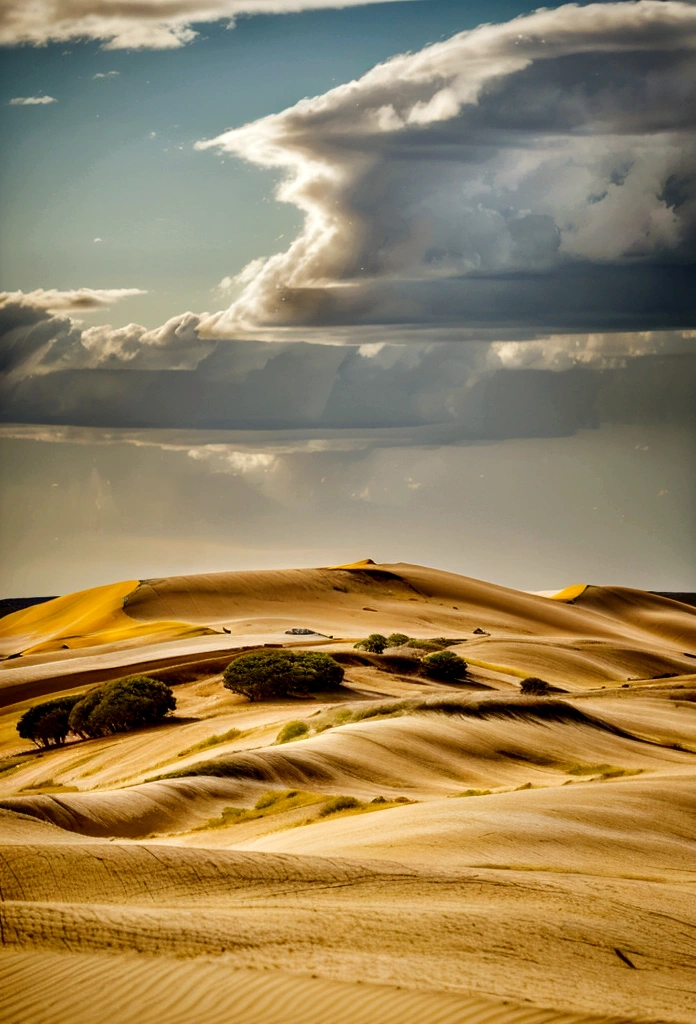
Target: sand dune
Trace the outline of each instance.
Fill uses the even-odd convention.
[[[366,562],[313,570],[237,573],[126,582],[75,594],[6,617],[0,624],[0,771],[1,1017],[15,1024],[238,1021],[242,1024],[421,1024],[558,1024],[595,1020],[696,1022],[696,608],[638,591],[579,585],[545,598],[405,563],[380,565]],[[175,685],[178,717],[159,727],[31,752],[13,730],[18,717],[42,695],[76,691],[135,670],[151,672]],[[221,671],[230,659],[269,642],[333,652],[347,670],[343,689],[311,698],[251,704],[223,689]],[[410,665],[353,651],[355,639],[374,631],[447,638],[470,665],[468,684],[454,686],[425,679]],[[520,681],[538,675],[564,692],[538,699],[520,696]],[[306,738],[278,745],[282,725],[301,718],[310,727]],[[331,639],[289,637],[284,631],[298,626],[317,630]],[[331,811],[334,796],[358,801]]]
[[[408,991],[372,985],[354,985],[315,978],[231,969],[227,963],[205,960],[185,962],[160,957],[156,960],[125,956],[72,955],[34,952],[0,955],[0,1014],[14,1024],[53,1024],[58,1019],[68,1019],[76,1024],[88,1024],[107,1019],[102,1007],[109,1006],[108,1019],[113,1024],[141,1024],[164,1020],[171,1024],[186,1024],[194,1018],[212,1024],[286,1024],[290,1019],[296,1024],[433,1024],[597,1024],[604,1019],[585,1014],[566,1014],[475,997]]]
[[[203,824],[228,805],[251,806],[264,791],[295,788],[319,794],[348,793],[361,799],[407,797],[414,799],[453,796],[469,789],[512,789],[522,786],[556,786],[611,774],[643,772],[677,775],[696,766],[695,754],[647,741],[612,722],[611,709],[603,707],[598,716],[563,702],[531,702],[462,697],[453,709],[460,714],[441,714],[435,709],[395,718],[377,718],[335,728],[295,743],[233,752],[231,740],[223,757],[213,748],[160,765],[161,774],[172,770],[195,777],[173,779],[109,791],[36,793],[0,798],[0,807],[35,816],[69,830],[95,836],[143,837],[155,833],[183,832]],[[95,760],[51,773],[54,784],[86,782],[95,775]],[[649,736],[651,709],[649,704],[634,725]],[[101,759],[111,759],[118,738],[103,742]],[[682,715],[674,708],[671,725],[678,731]],[[373,706],[375,711],[399,707],[402,701]],[[138,754],[143,761],[149,752],[147,746]]]
[[[0,653],[6,656],[20,653],[25,655],[40,654],[65,649],[69,650],[140,639],[153,642],[201,634],[200,627],[181,622],[157,619],[147,623],[136,623],[123,610],[123,603],[129,593],[139,586],[138,581],[127,581],[60,597],[4,617],[0,622]]]

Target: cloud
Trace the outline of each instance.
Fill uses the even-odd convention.
[[[112,70],[107,72],[101,73],[97,73],[92,76],[94,80],[108,79],[118,77],[120,73],[116,70]]]
[[[343,325],[415,324],[505,328],[511,325],[545,332],[637,330],[690,326],[696,316],[693,282],[696,247],[696,6],[671,0],[640,0],[542,10],[501,25],[486,25],[373,68],[361,78],[275,114],[196,144],[286,172],[277,198],[295,205],[306,215],[303,230],[286,251],[249,265],[235,281],[247,285],[238,300],[203,326],[211,336],[230,337],[265,326],[321,329]]]
[[[0,44],[9,45],[25,44],[44,45],[49,42],[91,39],[101,41],[104,49],[175,49],[190,43],[199,35],[191,25],[224,21],[230,29],[236,17],[257,14],[279,14],[318,9],[351,7],[370,2],[387,2],[387,0],[163,0],[139,0],[138,4],[125,0],[31,0],[5,0],[0,7]]]
[[[8,101],[8,105],[17,106],[33,106],[44,105],[58,102],[56,98],[46,95],[41,96],[21,97],[12,98]]]
[[[67,290],[39,289],[26,293],[21,291],[11,292],[0,292],[0,308],[6,304],[19,304],[52,311],[81,312],[104,308],[124,299],[146,294],[145,290],[135,288],[117,289],[100,289],[81,288]],[[95,242],[102,240],[94,238]]]
[[[303,442],[341,444],[351,448],[357,443],[404,444],[404,436],[428,445],[512,437],[561,436],[604,422],[669,421],[693,424],[696,359],[694,330],[543,336],[465,341],[434,332],[418,340],[395,342],[359,332],[352,345],[214,340],[200,335],[208,314],[184,313],[152,331],[140,325],[84,327],[67,316],[54,314],[25,300],[0,304],[0,403],[4,422],[69,424],[86,427],[194,431],[235,431],[269,435],[301,432]],[[244,471],[235,454],[245,446],[211,437],[205,458],[217,472]]]

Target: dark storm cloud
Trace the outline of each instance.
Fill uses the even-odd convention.
[[[305,212],[305,227],[287,251],[250,265],[242,279],[247,287],[232,307],[203,323],[205,332],[228,338],[259,325],[307,325],[318,332],[328,324],[459,323],[469,326],[519,326],[549,330],[630,330],[693,325],[696,312],[696,7],[686,3],[641,1],[542,10],[502,25],[481,27],[415,53],[394,58],[354,82],[198,145],[287,171],[278,197]]]
[[[37,311],[38,322],[10,327],[5,347],[8,368],[0,382],[3,422],[62,424],[108,427],[267,431],[312,430],[322,437],[327,432],[404,430],[412,443],[567,435],[602,422],[691,421],[696,377],[693,332],[675,331],[538,337],[534,340],[419,342],[354,346],[200,340],[196,333],[198,318],[188,313],[153,333],[137,327],[80,329],[67,319]]]

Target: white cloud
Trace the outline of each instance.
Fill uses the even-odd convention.
[[[115,70],[112,70],[107,72],[101,73],[97,73],[92,76],[94,80],[111,79],[119,76],[119,72]]]
[[[461,323],[469,327],[516,322],[536,330],[601,329],[629,324],[652,326],[679,306],[667,296],[667,287],[678,290],[679,302],[688,304],[687,283],[650,264],[687,263],[696,249],[696,69],[696,8],[675,0],[638,0],[543,10],[501,25],[486,25],[378,66],[359,79],[278,113],[196,144],[287,172],[277,198],[295,205],[306,215],[303,230],[286,251],[249,265],[235,281],[249,279],[242,296],[203,326],[211,335],[230,336],[267,326],[333,327],[343,324]]]
[[[297,11],[330,8],[343,8],[388,0],[165,0],[141,0],[137,3],[119,3],[112,0],[18,0],[3,0],[0,10],[0,44],[15,45],[25,43],[42,46],[49,42],[90,39],[102,41],[104,49],[174,49],[190,43],[198,34],[191,25],[224,20],[229,28],[233,27],[235,18],[240,15],[293,13]]]
[[[46,95],[41,96],[21,97],[12,98],[8,101],[8,105],[19,106],[34,106],[50,104],[58,102],[56,98]]]
[[[18,303],[44,310],[67,312],[84,312],[110,306],[124,299],[146,294],[148,292],[139,288],[105,289],[78,288],[68,290],[38,289],[31,292],[0,292],[0,306],[10,303]],[[97,238],[95,242],[102,241]]]

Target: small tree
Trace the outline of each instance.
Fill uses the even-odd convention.
[[[386,637],[380,634],[374,633],[365,638],[354,645],[355,648],[364,650],[369,653],[376,653],[381,654],[388,645],[388,641]]]
[[[409,637],[402,633],[392,633],[387,638],[387,647],[399,647],[408,643]]]
[[[82,701],[75,706],[70,717],[70,728],[83,737],[97,737],[158,724],[176,705],[176,700],[170,688],[164,682],[145,676],[131,676],[105,685],[88,692]]]
[[[521,683],[520,690],[523,694],[539,696],[547,695],[552,692],[549,684],[545,681],[536,677],[526,677]]]
[[[40,747],[46,748],[63,744],[70,730],[69,720],[72,709],[81,699],[80,695],[58,698],[36,705],[27,710],[18,721],[16,728],[18,733],[21,738],[30,740]]]
[[[233,692],[241,694],[254,701],[284,696],[298,696],[339,686],[343,680],[344,670],[332,657],[319,652],[294,652],[283,650],[268,650],[255,652],[241,657],[230,663],[224,671],[224,686]]]
[[[104,687],[96,687],[85,694],[75,705],[70,714],[69,723],[70,731],[84,739],[99,735],[99,732],[93,732],[90,725],[90,716],[103,697]]]
[[[432,678],[449,682],[464,679],[467,671],[467,662],[453,652],[445,650],[434,653],[425,658],[422,663],[426,675]]]

